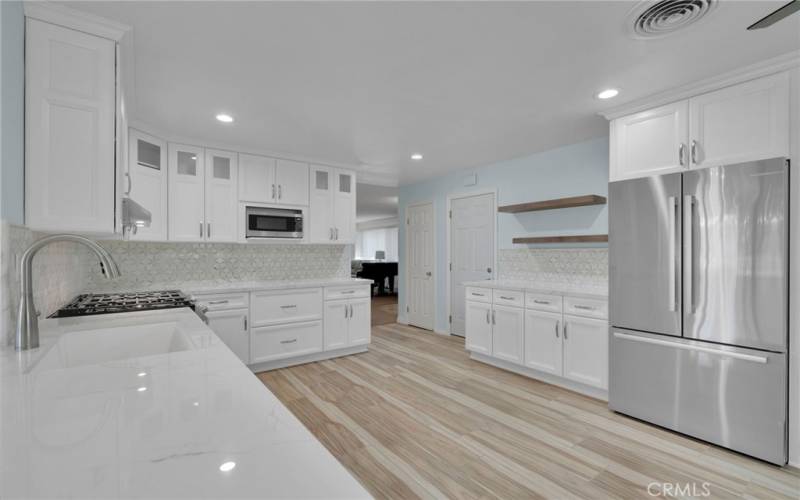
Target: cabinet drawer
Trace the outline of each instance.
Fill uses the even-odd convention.
[[[254,328],[251,331],[251,364],[304,355],[322,351],[322,321],[305,322]]]
[[[214,294],[194,294],[193,297],[198,308],[203,307],[207,308],[207,312],[216,311],[248,308],[249,302],[249,293],[216,293]]]
[[[518,307],[522,308],[524,305],[524,292],[498,289],[493,289],[493,302],[494,304]]]
[[[322,288],[309,288],[307,289],[279,290],[271,291],[253,292],[251,299],[251,317],[254,327],[288,323],[293,322],[316,320],[322,318]]]
[[[493,302],[492,301],[492,290],[487,288],[470,287],[466,287],[465,292],[466,300],[489,303]]]
[[[557,295],[530,292],[526,292],[525,297],[525,308],[549,312],[561,313],[563,300],[561,296]]]
[[[584,298],[564,297],[564,314],[570,315],[581,316],[603,319],[608,318],[608,304],[606,300]]]
[[[370,297],[370,286],[360,285],[353,286],[345,286],[325,287],[325,293],[324,294],[325,300],[331,300],[342,299],[357,298]]]

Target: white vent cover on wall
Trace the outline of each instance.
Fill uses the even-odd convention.
[[[684,29],[702,19],[717,6],[719,0],[662,0],[658,1],[646,0],[638,4],[628,15],[626,24],[630,33],[634,38],[645,39],[660,38]]]

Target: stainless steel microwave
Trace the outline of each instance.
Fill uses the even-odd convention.
[[[299,239],[303,239],[303,211],[298,209],[271,208],[247,206],[245,211],[246,215],[246,238],[276,238]]]

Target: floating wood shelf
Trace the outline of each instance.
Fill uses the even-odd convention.
[[[529,237],[519,237],[513,238],[512,242],[515,244],[550,243],[597,243],[608,242],[608,234],[598,234],[596,235],[579,235],[557,236]]]
[[[507,213],[519,213],[546,210],[606,204],[606,198],[598,195],[585,195],[581,196],[570,197],[541,201],[502,206],[498,207],[498,212]]]

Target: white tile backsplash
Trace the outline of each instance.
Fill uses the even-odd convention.
[[[498,279],[517,281],[526,281],[556,284],[585,286],[594,288],[599,287],[607,287],[608,277],[608,248],[548,249],[521,248],[523,249],[500,249],[498,255]]]

